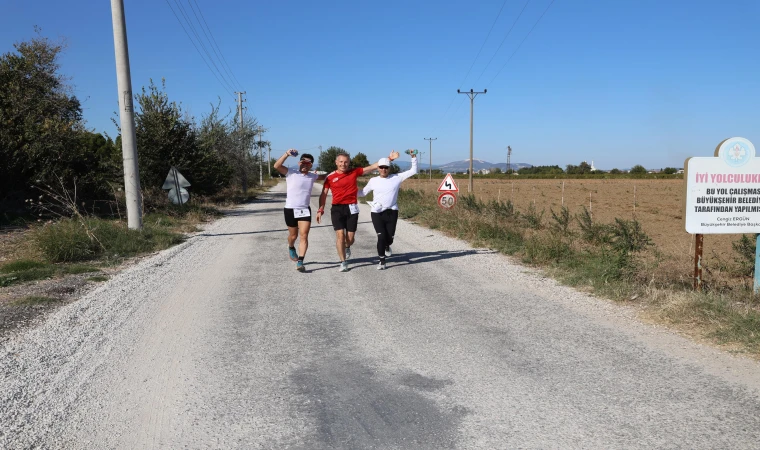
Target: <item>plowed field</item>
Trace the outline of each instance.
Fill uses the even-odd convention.
[[[614,218],[629,219],[636,218],[653,241],[659,251],[671,261],[662,267],[685,273],[693,272],[694,236],[685,231],[683,215],[685,193],[683,180],[642,180],[630,179],[608,180],[570,179],[565,180],[551,179],[518,180],[510,181],[504,180],[474,179],[474,195],[485,202],[491,199],[511,200],[518,211],[526,211],[532,202],[538,211],[545,210],[544,223],[551,221],[550,208],[557,212],[564,203],[574,215],[579,213],[584,206],[591,211],[594,221],[605,223],[613,222]],[[735,253],[730,245],[741,235],[706,235],[704,241],[704,255],[707,266],[717,267],[723,263],[732,263]],[[403,187],[422,190],[434,197],[441,180],[405,180]],[[461,194],[467,194],[467,178],[456,180]]]

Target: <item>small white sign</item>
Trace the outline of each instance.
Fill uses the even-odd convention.
[[[755,147],[746,139],[737,137],[723,141],[716,150],[714,157],[694,157],[687,159],[685,164],[686,196],[685,227],[687,232],[695,234],[729,234],[760,233],[760,158],[755,158]]]
[[[438,189],[438,192],[458,192],[459,190],[451,174],[449,172],[441,183]]]

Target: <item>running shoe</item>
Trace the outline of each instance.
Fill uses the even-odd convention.
[[[381,262],[380,262],[377,267],[377,270],[385,270],[386,268],[386,264]]]
[[[392,251],[390,246],[387,246],[385,249],[385,256],[387,257],[391,257],[392,255]]]
[[[298,260],[298,256],[296,251],[295,248],[289,248],[289,256],[292,261],[296,261]]]
[[[348,262],[344,261],[342,262],[341,262],[339,271],[342,272],[347,272],[348,270]]]
[[[350,247],[346,247],[345,250],[345,257],[346,259],[350,259],[351,257],[351,251]]]
[[[301,272],[305,272],[305,267],[303,261],[298,260],[297,263],[296,267],[297,271]]]

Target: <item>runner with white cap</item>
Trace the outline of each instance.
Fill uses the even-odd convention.
[[[319,201],[319,208],[317,214],[317,222],[321,224],[321,216],[323,215],[328,191],[332,191],[331,221],[336,234],[336,249],[341,262],[339,271],[348,272],[348,260],[351,256],[350,246],[354,243],[358,222],[359,207],[357,200],[357,178],[365,173],[371,172],[377,168],[378,163],[362,168],[350,168],[350,159],[347,153],[339,153],[336,158],[337,170],[327,175]],[[399,156],[398,152],[392,151],[388,159],[392,161]]]
[[[312,155],[304,153],[301,157],[298,164],[298,170],[290,169],[282,165],[289,156],[298,156],[298,150],[290,149],[275,162],[274,169],[286,177],[287,191],[284,211],[285,221],[288,228],[288,240],[289,256],[291,260],[296,261],[296,269],[301,272],[305,272],[304,260],[308,245],[308,237],[311,225],[311,213],[310,204],[311,192],[315,181],[323,180],[326,176],[310,172],[314,159]],[[295,240],[300,237],[298,253],[295,248]]]
[[[410,170],[397,174],[390,174],[390,159],[382,158],[378,163],[378,168],[381,176],[372,178],[363,189],[358,192],[358,197],[363,197],[374,191],[372,202],[367,202],[371,208],[371,219],[378,237],[377,248],[379,259],[378,270],[384,270],[386,266],[386,257],[392,256],[391,246],[393,242],[398,218],[398,208],[397,201],[400,188],[402,182],[417,173],[417,150],[410,150],[406,152],[412,156],[412,164]]]

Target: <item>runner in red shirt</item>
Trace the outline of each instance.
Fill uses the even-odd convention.
[[[332,197],[331,216],[333,227],[336,233],[336,247],[341,264],[340,271],[345,272],[349,270],[347,261],[351,256],[350,246],[354,243],[358,220],[359,207],[357,201],[357,178],[367,172],[371,172],[377,168],[378,164],[376,163],[364,168],[349,169],[350,160],[348,154],[342,153],[336,157],[337,170],[327,175],[319,202],[319,208],[317,214],[317,222],[321,224],[321,218],[324,213],[324,208],[328,191],[332,190]],[[389,157],[391,161],[399,157],[399,152],[392,151]]]

